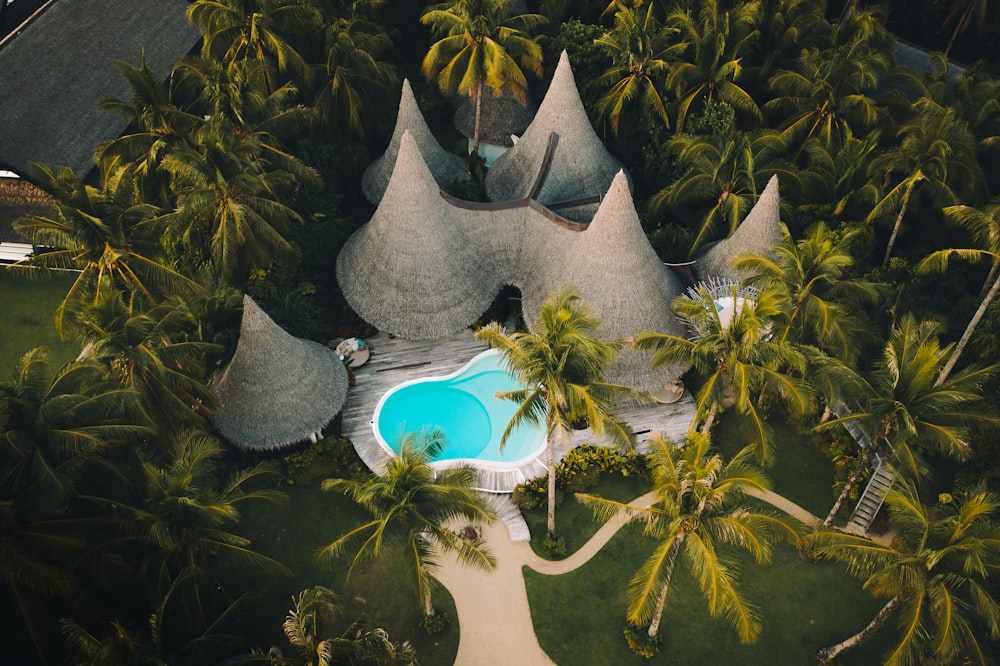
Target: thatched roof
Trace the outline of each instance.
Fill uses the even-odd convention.
[[[336,271],[344,296],[361,317],[381,330],[409,339],[432,339],[456,332],[466,327],[488,308],[500,286],[496,281],[481,273],[478,250],[464,238],[462,225],[454,209],[444,201],[413,136],[407,131],[402,134],[392,176],[373,218],[347,241],[338,258]]]
[[[30,161],[69,166],[83,176],[93,168],[92,153],[99,142],[121,135],[127,123],[118,113],[96,111],[95,106],[102,96],[128,98],[128,87],[113,63],[117,59],[138,66],[144,53],[148,67],[166,77],[173,65],[193,47],[201,35],[185,18],[187,3],[181,0],[58,0],[0,51],[0,119],[0,165],[27,176]]]
[[[629,337],[647,329],[681,334],[683,330],[671,311],[671,302],[682,290],[680,282],[660,261],[643,234],[624,173],[619,173],[591,225],[571,225],[531,200],[483,205],[441,197],[411,138],[405,134],[392,180],[373,219],[350,238],[337,260],[337,277],[346,299],[362,318],[384,331],[406,338],[436,339],[467,327],[487,308],[504,283],[521,289],[525,319],[534,322],[542,302],[568,283],[579,289],[587,305],[605,320],[604,333],[609,339]],[[624,384],[655,391],[676,380],[684,369],[669,367],[650,372],[648,355],[625,352],[609,376]]]
[[[670,307],[674,298],[683,293],[683,286],[676,276],[664,265],[650,245],[643,231],[623,172],[619,172],[586,231],[578,233],[567,232],[556,257],[550,257],[547,263],[546,281],[550,290],[556,290],[563,284],[572,284],[582,296],[585,304],[603,320],[602,335],[607,339],[627,338],[645,330],[684,335],[684,329]],[[606,377],[607,381],[652,391],[677,381],[686,368],[681,366],[650,369],[651,352],[634,352],[625,348]],[[525,321],[534,322],[541,304],[525,301]]]
[[[393,134],[386,151],[367,168],[362,179],[362,189],[365,196],[370,202],[377,205],[380,201],[388,185],[394,169],[403,134],[408,132],[415,141],[426,165],[436,182],[442,186],[456,179],[468,179],[468,173],[466,167],[458,156],[444,150],[431,132],[417,104],[408,80],[404,79],[396,123]]]
[[[26,215],[51,216],[55,215],[55,203],[51,196],[26,180],[0,177],[0,242],[26,243],[26,239],[13,230],[14,221]]]
[[[733,269],[733,262],[739,255],[750,254],[768,255],[772,248],[781,243],[779,187],[777,175],[773,175],[754,206],[731,236],[710,246],[695,262],[695,268],[699,276],[703,279],[710,277],[738,280],[749,277]]]
[[[526,99],[524,103],[505,87],[498,96],[493,93],[493,89],[487,86],[484,90],[481,103],[480,138],[481,143],[510,147],[513,143],[511,135],[520,136],[530,124],[534,115],[536,105],[531,97],[530,91],[525,91]],[[470,140],[474,138],[475,122],[475,97],[460,96],[454,119],[456,128]]]
[[[213,417],[215,427],[226,439],[239,446],[259,450],[271,450],[306,440],[329,424],[343,406],[348,390],[348,375],[345,366],[334,351],[318,343],[292,336],[279,327],[249,296],[245,296],[240,336],[234,356],[212,384],[219,401]]]
[[[604,194],[622,165],[610,155],[593,129],[579,95],[566,51],[561,56],[548,91],[529,127],[515,145],[496,160],[487,175],[486,188],[491,201],[502,201],[527,197],[545,164],[550,135],[556,135],[557,142],[543,183],[535,198],[545,205]],[[594,205],[560,212],[567,218],[587,222],[597,210]]]

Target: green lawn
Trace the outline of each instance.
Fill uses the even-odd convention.
[[[61,341],[56,331],[54,321],[56,309],[69,289],[75,274],[59,275],[44,279],[28,279],[14,276],[0,269],[0,341],[0,380],[7,380],[24,352],[38,346],[47,346],[54,366],[75,358],[81,348],[76,340]]]
[[[649,661],[630,653],[621,632],[627,603],[626,592],[628,581],[651,551],[654,542],[642,535],[638,526],[626,526],[591,562],[572,573],[550,577],[525,569],[526,584],[538,642],[557,664],[682,664],[689,666],[731,663],[743,666],[815,663],[814,651],[857,632],[875,615],[881,604],[861,589],[861,585],[836,564],[804,562],[793,547],[781,546],[770,568],[744,563],[740,579],[744,593],[759,607],[763,623],[762,635],[754,645],[741,646],[732,627],[723,620],[710,618],[700,591],[685,570],[678,569],[661,630],[665,642],[661,654]],[[849,654],[843,664],[878,664],[878,657],[887,647],[893,629],[884,629],[867,644]]]

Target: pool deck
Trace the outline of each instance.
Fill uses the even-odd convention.
[[[342,435],[351,439],[358,454],[369,468],[375,471],[383,470],[388,456],[375,438],[372,428],[372,418],[376,404],[384,393],[398,384],[419,378],[446,375],[459,369],[488,346],[476,340],[472,332],[467,330],[452,336],[431,341],[414,341],[392,338],[381,332],[365,341],[371,350],[369,361],[362,367],[353,369],[355,380],[342,410]],[[640,451],[652,431],[657,431],[675,441],[682,441],[694,412],[694,402],[687,391],[678,402],[671,404],[655,404],[636,407],[620,412],[618,416],[628,422],[636,433]],[[493,493],[510,493],[519,483],[546,474],[545,452],[515,468],[479,471],[478,488]],[[585,443],[602,444],[589,430],[573,431],[569,447]],[[556,452],[561,457],[565,451]]]

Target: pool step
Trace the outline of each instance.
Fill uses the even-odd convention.
[[[495,494],[486,494],[491,505],[507,528],[512,542],[523,542],[530,541],[530,530],[519,509],[513,502],[508,494]]]

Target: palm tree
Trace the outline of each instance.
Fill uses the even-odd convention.
[[[763,63],[756,67],[754,73],[756,80],[767,80],[773,71],[775,63],[783,63],[793,61],[803,50],[820,46],[830,34],[831,27],[824,14],[824,7],[809,0],[761,0],[760,21],[758,25],[760,35],[755,44],[757,53],[763,57]]]
[[[36,177],[56,201],[55,216],[28,215],[15,221],[14,228],[38,247],[54,249],[29,256],[14,265],[13,270],[29,276],[67,269],[80,271],[57,310],[55,327],[65,337],[67,320],[71,321],[81,305],[95,301],[105,283],[117,291],[140,294],[149,298],[196,289],[198,285],[166,265],[154,240],[146,235],[145,229],[159,210],[152,205],[133,202],[134,191],[127,168],[119,168],[105,173],[100,189],[87,185],[68,167],[56,169],[36,164]]]
[[[611,411],[619,402],[629,399],[643,399],[644,395],[626,387],[602,382],[605,371],[615,359],[623,342],[607,342],[597,334],[602,322],[581,303],[581,298],[571,287],[566,287],[542,305],[532,331],[508,333],[494,322],[476,332],[477,338],[497,349],[508,367],[527,388],[523,390],[503,393],[499,397],[516,401],[520,405],[504,431],[501,446],[518,426],[526,422],[545,423],[547,436],[548,498],[547,530],[550,536],[555,537],[556,451],[563,451],[574,419],[584,416],[595,435],[607,437],[618,448],[633,448],[634,435],[629,426],[612,416]]]
[[[681,565],[699,584],[713,617],[723,616],[734,626],[742,643],[752,643],[760,633],[760,621],[756,610],[739,591],[739,571],[735,561],[724,558],[718,549],[718,545],[734,546],[749,552],[760,565],[770,561],[773,543],[784,536],[797,541],[795,530],[785,521],[773,515],[758,511],[743,503],[749,491],[767,490],[770,484],[763,472],[753,464],[751,447],[745,448],[728,461],[712,450],[709,435],[691,432],[682,448],[656,434],[647,443],[652,449],[649,466],[656,498],[650,507],[645,507],[578,493],[577,499],[593,510],[596,519],[605,522],[621,514],[628,520],[641,523],[646,534],[656,538],[657,544],[652,554],[629,582],[627,621],[636,627],[648,627],[648,637],[656,637],[677,565]]]
[[[606,51],[612,60],[612,66],[593,83],[606,91],[598,101],[596,109],[598,118],[605,118],[610,121],[613,132],[617,135],[622,114],[636,99],[646,117],[659,119],[668,128],[669,119],[661,88],[670,67],[670,59],[673,54],[686,48],[686,44],[670,43],[670,36],[677,30],[664,28],[653,14],[655,3],[650,2],[644,12],[639,1],[635,5],[621,3],[615,14],[613,27],[594,42]]]
[[[814,136],[803,143],[800,159],[802,184],[801,190],[809,193],[809,200],[798,205],[798,210],[809,213],[813,219],[861,220],[882,197],[880,186],[869,178],[869,166],[872,160],[880,151],[878,130],[870,132],[863,138],[856,137],[848,126],[839,146],[832,146]]]
[[[989,24],[989,18],[995,18],[990,10],[991,0],[952,0],[951,9],[946,19],[946,23],[955,23],[955,28],[944,51],[946,56],[950,53],[959,34],[967,30],[973,23],[978,26],[981,35]]]
[[[685,121],[694,102],[701,99],[711,100],[717,97],[736,109],[751,114],[756,121],[762,119],[761,111],[751,95],[736,83],[743,73],[742,61],[759,35],[757,25],[760,19],[760,1],[736,2],[731,9],[721,9],[718,0],[706,0],[701,3],[696,17],[691,10],[682,8],[674,10],[666,19],[666,25],[679,31],[681,41],[687,44],[687,49],[673,65],[666,81],[666,87],[678,96],[676,126],[678,132],[683,130]]]
[[[923,259],[916,269],[921,270],[946,271],[952,255],[971,261],[990,259],[992,264],[984,288],[985,293],[981,302],[956,345],[951,355],[938,376],[936,383],[938,385],[947,380],[992,302],[1000,291],[1000,202],[993,202],[981,211],[970,206],[951,206],[943,209],[947,218],[958,222],[970,230],[974,239],[983,247],[979,249],[947,249],[934,252]]]
[[[422,63],[422,71],[428,79],[436,79],[442,93],[449,96],[459,94],[475,98],[476,116],[473,140],[473,153],[478,151],[481,120],[481,105],[484,86],[489,86],[497,96],[505,89],[523,102],[527,83],[523,70],[541,76],[542,50],[530,33],[546,20],[539,14],[513,14],[512,0],[452,0],[434,6],[422,15],[421,23],[430,26],[433,35],[442,37],[431,46]]]
[[[301,215],[283,202],[283,195],[294,187],[299,180],[288,171],[270,168],[262,163],[260,142],[253,136],[238,138],[213,122],[196,136],[194,144],[181,148],[164,158],[163,167],[171,173],[178,203],[177,209],[159,218],[168,231],[167,242],[173,244],[178,255],[192,262],[211,262],[216,274],[228,283],[239,286],[244,284],[251,270],[269,268],[274,257],[291,251],[291,246],[282,233],[293,222],[301,222]]]
[[[439,564],[436,549],[455,554],[462,563],[484,570],[494,569],[496,562],[486,545],[465,532],[449,530],[449,523],[459,520],[475,523],[492,522],[497,517],[482,495],[473,489],[476,478],[476,471],[469,467],[448,468],[436,473],[430,466],[431,455],[444,435],[440,431],[409,433],[401,443],[399,453],[388,461],[384,472],[361,479],[325,479],[322,484],[323,490],[346,494],[373,517],[370,521],[344,534],[318,550],[317,559],[332,560],[350,548],[358,546],[348,574],[364,559],[380,557],[387,542],[398,543],[404,552],[426,617],[435,616],[432,593]]]
[[[856,313],[865,306],[877,303],[880,291],[874,283],[847,277],[855,259],[846,249],[856,231],[834,239],[824,223],[812,227],[799,242],[795,242],[783,225],[783,243],[774,247],[770,255],[752,255],[737,258],[735,266],[741,273],[752,274],[746,283],[762,292],[772,293],[780,299],[781,316],[775,319],[772,333],[782,343],[790,340],[798,344],[814,345],[842,359],[852,360],[860,353],[859,336],[864,328]]]
[[[769,79],[769,87],[779,95],[764,105],[765,110],[787,114],[781,122],[782,133],[789,141],[798,143],[800,155],[806,140],[816,136],[829,147],[836,148],[843,144],[850,131],[862,136],[879,122],[883,111],[873,96],[881,80],[889,67],[889,56],[883,52],[870,48],[864,40],[858,39],[845,46],[821,50],[814,48],[804,50],[795,61],[793,69],[781,69]]]
[[[735,305],[731,320],[727,323],[721,320],[714,296],[704,285],[688,294],[676,297],[673,304],[674,311],[688,324],[693,339],[659,332],[643,332],[634,338],[635,349],[655,350],[652,359],[653,367],[668,365],[692,366],[705,379],[695,398],[696,410],[691,423],[692,431],[700,426],[702,434],[708,435],[719,411],[727,405],[733,405],[738,413],[751,418],[755,431],[754,451],[761,464],[772,464],[774,459],[773,442],[761,408],[761,396],[766,394],[781,399],[794,414],[805,414],[811,403],[811,392],[807,384],[794,374],[805,370],[805,357],[794,345],[774,339],[772,329],[774,318],[782,314],[778,297],[766,291],[744,299],[734,286],[729,296]]]
[[[750,210],[758,195],[757,180],[777,173],[781,173],[781,182],[793,187],[798,178],[797,173],[778,159],[784,144],[778,132],[767,130],[754,133],[735,132],[729,136],[713,135],[694,136],[683,134],[677,135],[667,146],[667,151],[675,155],[679,166],[683,169],[682,175],[670,185],[661,190],[650,198],[648,205],[653,214],[663,214],[666,210],[680,206],[695,206],[700,210],[708,209],[702,217],[690,253],[711,240],[714,232],[721,223],[731,234]]]
[[[914,190],[920,183],[926,183],[935,194],[953,203],[958,199],[954,187],[961,187],[967,191],[975,191],[982,181],[982,173],[977,164],[975,143],[966,123],[957,119],[953,108],[945,108],[924,97],[913,105],[918,111],[917,117],[903,126],[898,133],[900,144],[874,160],[872,167],[873,173],[884,175],[887,184],[896,172],[903,174],[902,178],[873,208],[866,221],[870,222],[899,207],[882,265],[887,265]]]
[[[193,316],[183,301],[173,298],[164,301],[145,312],[136,307],[134,300],[126,302],[119,293],[105,290],[94,304],[81,310],[78,323],[86,344],[82,357],[105,364],[121,385],[139,392],[146,411],[163,430],[189,426],[206,426],[207,409],[214,406],[214,397],[206,382],[205,360],[210,353],[222,351],[221,346],[183,338],[193,329]]]
[[[93,362],[72,362],[53,369],[43,348],[36,348],[24,355],[18,364],[13,381],[0,384],[0,398],[7,418],[0,435],[2,462],[2,483],[19,497],[25,510],[30,508],[35,516],[50,515],[64,511],[68,502],[78,494],[77,484],[86,479],[99,477],[95,471],[99,468],[117,475],[114,464],[105,457],[114,446],[148,437],[152,432],[134,391],[109,380],[106,369]]]
[[[969,453],[967,425],[971,423],[995,423],[996,419],[980,406],[983,385],[995,374],[997,367],[965,369],[942,383],[936,383],[941,368],[951,351],[951,346],[941,347],[937,338],[938,323],[929,321],[920,322],[907,314],[895,326],[879,360],[866,380],[847,366],[830,359],[821,361],[844,382],[849,413],[821,424],[818,428],[826,429],[854,421],[862,427],[871,444],[864,452],[824,522],[829,527],[864,470],[868,468],[875,454],[888,449],[897,470],[911,477],[922,474],[926,470],[920,452],[928,451],[958,459],[966,458]]]
[[[317,29],[321,24],[320,14],[312,5],[295,0],[196,0],[187,8],[187,18],[202,31],[202,56],[227,63],[243,60],[254,60],[264,65],[264,87],[269,92],[295,77],[307,81],[311,70],[297,48],[295,38]],[[277,81],[279,75],[284,81]]]
[[[864,586],[876,596],[890,599],[861,632],[836,645],[818,650],[819,663],[831,663],[838,655],[870,637],[894,614],[898,620],[898,642],[882,661],[891,666],[930,663],[985,663],[983,639],[1000,637],[1000,608],[989,576],[1000,566],[1000,499],[981,484],[957,497],[941,496],[936,506],[925,506],[914,483],[905,481],[894,486],[886,498],[893,538],[889,544],[874,543],[865,537],[832,531],[822,531],[805,537],[805,546],[817,557],[845,562],[850,572],[864,581]]]
[[[357,15],[352,7],[350,17],[335,17],[325,28],[325,63],[322,71],[323,83],[316,100],[316,106],[326,126],[333,129],[343,138],[346,130],[363,139],[368,119],[377,96],[395,86],[398,77],[394,67],[379,59],[392,45],[391,40],[377,24]]]
[[[368,630],[362,622],[354,622],[338,637],[332,637],[332,624],[341,611],[337,595],[328,588],[318,586],[304,590],[297,596],[292,596],[294,608],[289,611],[282,626],[285,636],[298,654],[298,658],[290,658],[272,654],[265,660],[273,666],[324,666],[335,663],[366,664],[377,664],[381,666],[407,665],[416,663],[415,653],[408,641],[393,643],[384,629],[378,628]]]

